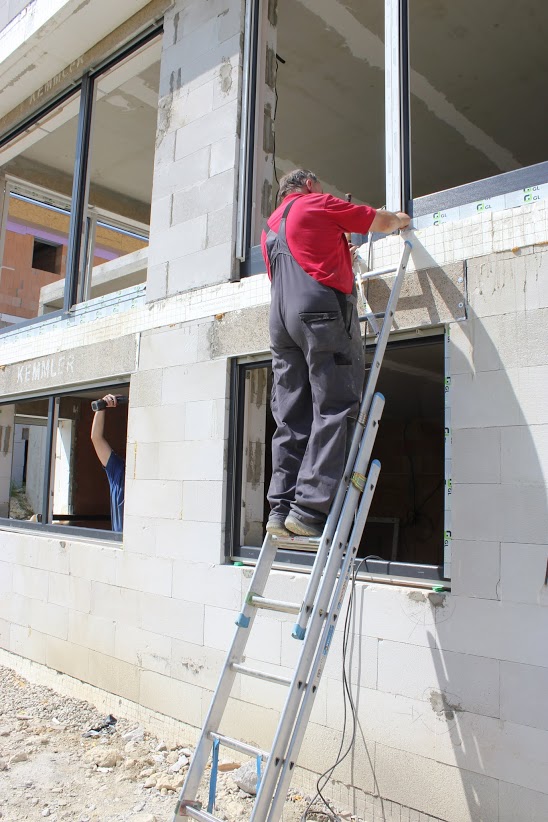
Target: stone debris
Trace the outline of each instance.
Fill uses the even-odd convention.
[[[250,760],[239,768],[239,769],[232,772],[232,777],[236,783],[237,786],[248,795],[255,796],[256,792],[258,778],[257,769],[257,765],[255,760]]]
[[[36,822],[41,818],[54,822],[160,822],[171,818],[193,754],[193,749],[183,740],[175,742],[158,739],[142,726],[109,714],[105,717],[92,705],[28,682],[9,669],[0,666],[0,702],[3,723],[0,727],[0,822]],[[257,782],[256,761],[251,759],[243,765],[228,758],[219,763],[215,811],[215,816],[228,822],[249,819]],[[309,799],[291,791],[284,809],[282,822],[299,822]],[[207,807],[209,785],[205,779],[197,796],[203,807]],[[113,697],[113,709],[118,699]]]

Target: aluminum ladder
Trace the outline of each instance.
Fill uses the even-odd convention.
[[[396,273],[381,327],[377,330],[375,351],[351,444],[343,478],[338,489],[321,538],[279,538],[266,535],[242,609],[236,621],[237,628],[223,667],[201,734],[176,806],[173,822],[185,816],[203,822],[219,822],[213,814],[219,749],[221,745],[256,759],[260,777],[250,822],[279,822],[292,774],[304,736],[367,518],[380,470],[380,464],[376,459],[369,463],[385,400],[375,389],[412,246],[406,238],[398,266],[374,270],[361,275],[362,282],[388,274]],[[283,685],[288,689],[271,749],[267,751],[225,735],[219,731],[226,706],[237,674]],[[257,612],[261,609],[297,615],[291,636],[303,642],[292,679],[245,666],[245,649]],[[279,547],[318,548],[302,604],[270,599],[263,594]],[[204,810],[195,799],[213,748],[208,809]],[[373,328],[377,316],[368,314],[367,318]]]

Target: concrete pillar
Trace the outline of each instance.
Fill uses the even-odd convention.
[[[147,300],[154,301],[194,288],[224,281],[230,278],[235,264],[234,254],[235,202],[236,197],[239,106],[241,75],[241,33],[243,26],[243,0],[216,0],[206,3],[195,0],[177,0],[166,14],[162,54],[159,102],[159,116],[153,183]]]

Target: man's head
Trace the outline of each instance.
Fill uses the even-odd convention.
[[[294,193],[300,193],[304,194],[313,193],[323,193],[322,185],[314,173],[305,169],[297,169],[283,176],[280,182],[278,197],[280,202],[288,195]]]

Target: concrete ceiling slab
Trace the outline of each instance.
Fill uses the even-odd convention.
[[[2,67],[2,75],[0,79],[0,118],[8,113],[47,81],[65,68],[148,4],[148,0],[118,0],[114,3],[104,0],[96,0],[92,3],[87,0],[36,0],[24,8],[21,12],[0,34],[0,63]]]

